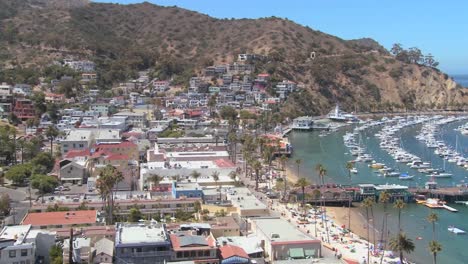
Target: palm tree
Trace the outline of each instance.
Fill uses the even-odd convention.
[[[438,242],[434,240],[433,240],[429,242],[429,250],[433,255],[433,264],[437,264],[437,256],[438,252],[442,251],[442,245]]]
[[[389,245],[391,250],[394,251],[399,252],[400,258],[400,262],[403,263],[403,252],[407,253],[411,253],[415,248],[415,246],[413,242],[410,238],[407,238],[405,233],[401,232],[398,232],[400,233],[396,236],[390,239]]]
[[[113,189],[118,183],[124,179],[123,174],[112,165],[108,165],[100,172],[99,177],[96,182],[97,190],[101,195],[108,203],[108,224],[112,225],[113,221],[113,210],[114,204]]]
[[[327,171],[325,167],[321,164],[317,164],[315,168],[315,169],[317,172],[321,180],[321,184],[324,185],[324,177],[327,173]]]
[[[202,174],[195,170],[193,171],[192,171],[190,175],[191,175],[191,177],[195,179],[196,183],[198,180],[198,179],[201,175]]]
[[[348,177],[351,178],[351,171],[354,167],[353,163],[351,162],[347,162],[346,164],[346,168],[348,171]]]
[[[222,199],[221,194],[221,190],[218,185],[219,177],[219,173],[218,171],[214,171],[211,176],[213,177],[213,181],[214,180],[217,187],[218,189],[219,187],[220,199],[219,198],[220,202]]]
[[[255,190],[258,191],[259,182],[260,176],[260,171],[262,167],[262,163],[261,165],[260,161],[256,160],[253,164],[252,167],[255,172]]]
[[[45,132],[46,136],[50,141],[50,153],[52,157],[53,155],[53,141],[59,134],[59,132],[54,126],[50,125],[46,130]]]
[[[310,184],[306,178],[302,177],[297,181],[295,185],[300,188],[301,188],[302,194],[302,207],[304,210],[305,212],[305,188]],[[305,213],[304,216],[305,218]]]
[[[402,231],[401,226],[401,213],[402,209],[406,206],[406,203],[401,199],[397,199],[394,203],[394,208],[398,209],[398,229],[400,233]]]
[[[237,172],[235,171],[231,171],[229,174],[230,179],[234,181],[236,184],[237,182]]]
[[[296,159],[295,161],[297,168],[297,177],[300,177],[300,173],[299,175],[300,170],[300,166],[302,162],[302,160],[300,159]]]
[[[159,183],[165,178],[157,174],[152,174],[154,175],[150,175],[150,177],[148,179],[153,185],[151,189],[152,189],[156,186],[159,186]]]
[[[373,207],[375,201],[373,197],[366,197],[361,204],[361,206],[365,208],[366,210],[367,230],[367,240],[370,245],[369,223],[370,222],[369,215],[369,209]],[[367,259],[367,263],[371,263],[369,262],[370,258],[370,248],[368,245],[367,249],[368,253]]]
[[[426,220],[432,224],[433,240],[435,240],[435,223],[439,220],[438,216],[439,215],[433,212],[432,212],[427,216]]]
[[[385,241],[383,247],[384,251],[386,248],[387,243],[386,240],[388,239],[384,239],[384,237],[386,233],[387,217],[388,217],[387,213],[387,209],[388,201],[389,201],[391,197],[389,193],[385,191],[383,191],[379,196],[379,202],[383,204],[384,212],[384,216],[382,220],[381,237],[381,241]],[[380,263],[384,262],[383,261],[384,254],[382,254]]]

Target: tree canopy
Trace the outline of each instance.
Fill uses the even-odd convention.
[[[39,190],[40,193],[43,194],[52,192],[59,185],[58,181],[55,177],[41,174],[36,174],[31,177],[31,186],[35,189]]]

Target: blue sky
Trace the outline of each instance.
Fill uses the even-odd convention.
[[[371,37],[389,49],[393,43],[401,43],[405,48],[418,47],[425,53],[432,53],[440,63],[440,69],[451,74],[468,74],[468,6],[468,1],[456,0],[449,1],[421,0],[291,0],[237,0],[233,1],[221,0],[150,0],[148,1],[159,5],[170,6],[176,5],[183,8],[200,12],[218,18],[254,18],[274,16],[285,17],[298,23],[345,39]],[[93,2],[108,2],[126,4],[143,2],[136,0],[96,0]]]

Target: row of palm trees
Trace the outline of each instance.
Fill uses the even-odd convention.
[[[415,245],[412,239],[408,238],[401,225],[401,213],[407,204],[402,199],[398,199],[393,203],[393,207],[398,210],[398,234],[389,239],[388,247],[391,250],[399,253],[400,262],[403,263],[403,253],[412,253],[415,249]],[[442,250],[442,246],[435,238],[435,224],[438,220],[438,215],[431,211],[426,220],[432,224],[433,239],[428,243],[428,249],[433,257],[433,263],[437,264],[437,254]],[[386,192],[382,192],[379,197],[379,203],[383,203],[384,215],[382,222],[381,237],[381,241],[384,241],[383,249],[386,250],[387,246],[386,239],[384,240],[384,236],[387,232],[387,206],[391,196]],[[375,197],[366,197],[360,205],[366,209],[367,231],[367,241],[370,241],[370,221],[374,219],[373,212],[373,208],[375,204]],[[370,247],[368,247],[367,259],[367,263],[369,263],[370,255]],[[375,228],[373,228],[373,241],[375,246]],[[383,253],[379,262],[383,263]]]

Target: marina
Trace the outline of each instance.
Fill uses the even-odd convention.
[[[425,219],[430,210],[436,210],[440,216],[440,226],[447,228],[449,223],[465,230],[468,226],[463,219],[468,213],[468,208],[459,201],[468,201],[468,189],[465,182],[468,178],[468,174],[465,168],[447,160],[434,153],[437,148],[428,147],[425,142],[416,138],[425,124],[437,122],[446,118],[442,116],[415,116],[411,117],[399,116],[367,120],[362,124],[350,125],[322,138],[319,132],[294,132],[290,134],[291,144],[296,147],[292,159],[300,158],[303,162],[300,171],[300,175],[307,172],[310,179],[316,183],[321,181],[314,168],[317,163],[323,164],[328,169],[324,184],[333,184],[347,186],[351,189],[356,188],[360,185],[400,185],[408,188],[400,193],[410,201],[402,216],[408,235],[413,238],[418,246],[412,257],[419,259],[424,263],[431,261],[425,249],[427,242],[431,235],[429,229],[421,229],[428,224]],[[449,148],[456,149],[458,136],[458,151],[460,155],[466,156],[468,152],[466,148],[468,141],[455,129],[465,122],[463,118],[458,117],[450,122],[438,125],[438,129],[434,133],[435,138]],[[448,237],[449,232],[445,233],[436,231],[440,241],[449,247],[441,258],[442,263],[460,263],[462,257],[454,252],[461,252],[462,248]],[[447,203],[436,209],[410,202],[419,195],[423,195],[424,199],[430,198],[439,199]],[[349,173],[345,166],[346,162],[351,162],[358,174]],[[376,219],[381,219],[383,207],[379,206],[375,209]],[[397,218],[389,218],[389,225],[397,226]],[[358,194],[352,200],[360,201],[365,195]],[[402,179],[405,175],[414,176],[411,180]],[[354,208],[363,214],[362,208]],[[290,164],[291,168],[295,168],[295,164]],[[343,198],[342,205],[347,204]]]

